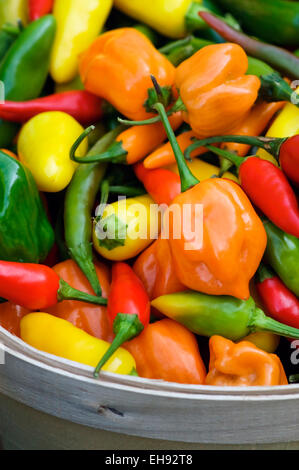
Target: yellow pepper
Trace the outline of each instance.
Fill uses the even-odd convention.
[[[245,337],[242,341],[248,341],[252,343],[260,349],[261,349],[266,352],[270,353],[274,353],[277,349],[279,345],[280,341],[280,336],[272,333],[260,331],[261,332],[258,332],[252,333]]]
[[[197,158],[196,158],[191,161],[186,163],[194,176],[201,181],[209,179],[214,176],[219,174],[219,168],[211,164]],[[230,172],[225,172],[223,177],[234,181],[239,182],[238,178],[234,174]],[[167,167],[167,168],[179,175],[177,164],[173,164]]]
[[[69,82],[75,78],[78,73],[78,64],[80,54],[88,48],[101,31],[112,7],[113,0],[56,0],[54,6],[53,14],[57,22],[57,29],[56,36],[53,47],[50,68],[50,72],[55,82],[60,83]]]
[[[40,191],[51,192],[58,192],[64,189],[69,183],[77,166],[78,165],[69,158],[70,149],[76,139],[81,135],[84,130],[82,126],[72,117],[68,114],[61,112],[51,111],[38,114],[27,122],[22,128],[19,135],[17,144],[19,159],[23,163],[30,169]],[[87,151],[88,142],[86,138],[78,148],[78,156],[84,156]]]
[[[166,36],[173,38],[179,38],[184,36],[187,34],[186,25],[186,15],[193,5],[197,3],[202,3],[202,0],[142,0],[115,0],[114,3],[115,7],[127,15],[134,18],[139,21],[146,24]]]
[[[21,24],[26,25],[28,21],[28,7],[27,0],[0,0],[0,27],[7,22],[14,24],[19,20],[23,23]]]
[[[285,105],[285,106],[274,121],[270,127],[266,135],[267,137],[271,137],[282,138],[294,136],[299,134],[299,108],[293,104],[289,103]],[[269,153],[262,149],[258,149],[257,155],[265,159],[274,159]],[[299,88],[297,88],[296,92],[299,93]]]
[[[90,335],[68,321],[47,313],[41,312],[33,312],[23,317],[20,323],[20,335],[22,340],[31,346],[44,352],[76,362],[95,367],[110,346],[110,343]],[[103,370],[114,373],[128,375],[136,368],[135,360],[131,354],[123,348],[119,348],[111,357],[103,367]]]
[[[143,196],[121,199],[105,207],[102,216],[98,215],[95,220],[93,231],[93,244],[96,251],[102,256],[107,259],[115,261],[122,261],[133,258],[150,245],[158,236],[160,231],[161,215],[153,199],[148,194]]]

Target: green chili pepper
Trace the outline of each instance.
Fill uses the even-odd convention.
[[[12,25],[8,24],[4,24],[0,30],[0,62],[4,57],[5,55],[12,45],[20,33],[20,28],[17,26]]]
[[[297,237],[287,234],[273,224],[268,220],[263,223],[267,234],[268,241],[265,255],[267,260],[280,278],[289,289],[297,296],[299,296],[299,240]]]
[[[44,260],[50,251],[54,242],[54,232],[49,222],[34,179],[30,171],[17,160],[0,151],[0,223],[0,260],[21,262],[38,263]]]
[[[248,56],[248,69],[246,73],[246,74],[251,75],[255,75],[259,77],[264,76],[262,75],[267,75],[275,73],[274,69],[269,65],[263,61],[253,57]]]
[[[79,165],[74,174],[66,193],[65,202],[64,220],[66,245],[72,258],[76,262],[88,279],[96,294],[101,296],[101,289],[93,262],[92,239],[92,212],[97,194],[102,180],[106,171],[107,165],[100,163]],[[105,151],[123,129],[123,125],[111,131],[99,140],[89,151],[87,156],[91,156]],[[78,142],[76,142],[73,149],[75,151]],[[87,129],[85,134],[88,135],[90,129]],[[84,138],[83,134],[80,138]]]
[[[4,83],[5,91],[5,99],[15,101],[26,101],[36,98],[40,95],[47,78],[49,68],[50,54],[55,34],[56,26],[56,22],[53,15],[47,15],[33,22],[23,30],[5,56],[0,67],[0,80]],[[0,147],[9,147],[19,128],[18,124],[0,120]]]
[[[248,33],[260,38],[270,43],[276,44],[280,46],[299,46],[299,6],[298,2],[293,2],[281,0],[217,0],[218,5],[234,15]]]
[[[203,336],[210,337],[214,335],[219,335],[224,337],[233,341],[238,341],[245,337],[252,332],[263,331],[271,332],[283,336],[293,338],[299,338],[299,329],[293,328],[285,325],[265,315],[263,311],[257,307],[254,301],[251,297],[247,300],[242,300],[228,296],[214,296],[192,291],[186,291],[184,292],[161,296],[151,302],[152,306],[165,315],[183,325],[196,334]]]

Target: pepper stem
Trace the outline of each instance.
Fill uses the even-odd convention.
[[[248,326],[252,332],[259,331],[265,331],[280,335],[289,338],[299,339],[299,329],[297,329],[281,323],[265,315],[265,313],[261,309],[257,308],[254,313]]]
[[[164,106],[160,103],[156,103],[153,107],[159,113],[162,122],[165,128],[167,136],[172,147],[176,160],[179,172],[181,183],[181,189],[183,193],[200,182],[191,172],[185,160],[172,128],[169,122]]]
[[[73,288],[67,283],[64,280],[60,279],[58,292],[57,293],[57,298],[59,302],[65,300],[76,300],[81,301],[92,304],[100,305],[104,306],[107,305],[107,299],[99,296],[94,296],[78,290]]]
[[[262,263],[261,263],[257,271],[256,276],[259,283],[261,283],[269,279],[271,279],[275,277],[275,275],[271,268],[270,268]]]
[[[185,151],[185,157],[188,161],[192,152],[199,147],[208,145],[216,143],[233,142],[257,147],[262,148],[268,152],[272,155],[278,160],[281,146],[288,138],[273,138],[249,136],[237,135],[224,135],[222,136],[217,136],[199,140],[194,140],[194,143],[188,147]]]
[[[275,72],[267,75],[262,75],[260,78],[261,82],[261,86],[259,92],[260,97],[267,101],[272,102],[287,101],[299,107],[299,96],[282,77]]]
[[[216,147],[207,145],[206,148],[217,155],[226,159],[232,163],[239,169],[241,165],[245,160],[244,158],[240,157],[236,154]]]
[[[109,348],[99,362],[94,371],[94,377],[97,378],[101,369],[111,357],[118,348],[124,343],[132,339],[141,333],[144,327],[139,319],[137,314],[126,314],[118,313],[114,321],[113,325],[113,329],[116,336],[113,341]]]

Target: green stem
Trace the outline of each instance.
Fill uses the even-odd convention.
[[[121,345],[127,341],[128,341],[140,334],[144,327],[136,314],[124,314],[118,313],[114,321],[113,328],[116,335],[112,343],[109,348],[103,356],[96,367],[94,371],[94,377],[98,377],[101,369]]]
[[[287,325],[281,323],[265,315],[261,309],[257,308],[254,313],[250,322],[249,327],[253,331],[265,331],[269,332],[289,338],[299,339],[299,329],[291,327]]]
[[[259,91],[261,98],[269,102],[287,101],[299,107],[299,96],[290,86],[279,74],[275,73],[260,76],[261,83],[261,87]]]
[[[275,277],[275,275],[272,269],[262,263],[261,263],[257,271],[256,276],[257,279],[260,284],[266,280],[271,279]]]
[[[57,295],[58,297],[58,301],[69,300],[76,300],[81,301],[92,304],[100,305],[104,306],[107,305],[107,299],[99,296],[94,296],[83,292],[73,288],[63,280],[61,278],[59,285],[59,289]]]
[[[126,162],[127,150],[123,149],[122,142],[117,141],[113,142],[107,151],[97,155],[98,154],[89,155],[82,157],[78,157],[74,154],[81,143],[88,135],[93,129],[94,131],[94,126],[90,126],[90,127],[86,129],[76,141],[71,149],[70,155],[70,159],[78,163],[83,164],[96,163],[101,162],[124,163]]]
[[[278,160],[281,146],[288,138],[278,138],[256,137],[252,136],[232,135],[225,135],[223,136],[217,136],[199,140],[195,140],[193,144],[189,146],[185,152],[185,158],[189,159],[192,152],[196,149],[203,146],[205,147],[209,144],[229,142],[233,142],[252,146],[256,146],[265,150],[270,153]]]
[[[189,36],[188,36],[183,39],[177,40],[178,41],[173,41],[160,48],[159,51],[162,54],[167,55],[173,52],[173,51],[190,44],[192,40],[193,36],[191,35]]]
[[[168,119],[166,111],[164,107],[161,103],[156,103],[153,107],[158,113],[160,117],[166,131],[167,136],[172,147],[176,160],[180,176],[181,184],[181,188],[182,192],[186,192],[185,191],[199,183],[198,179],[194,177],[186,163],[184,156],[178,143],[173,130]]]
[[[241,165],[245,160],[245,158],[239,157],[237,154],[223,150],[213,146],[206,145],[206,148],[217,155],[226,159],[232,163],[239,169]]]

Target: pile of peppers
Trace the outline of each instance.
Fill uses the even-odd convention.
[[[294,340],[299,340],[299,87],[299,11],[298,2],[277,0],[87,0],[0,0],[0,89],[3,94],[0,107],[0,327],[40,351],[89,366],[91,378],[99,380],[105,372],[145,379],[213,387],[288,386],[299,381],[299,368],[291,362]]]

